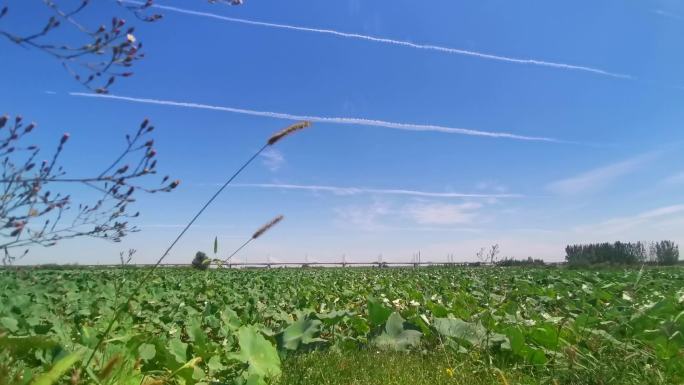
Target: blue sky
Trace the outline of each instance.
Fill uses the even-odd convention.
[[[680,47],[684,29],[684,5],[674,0],[630,3],[619,1],[589,2],[436,1],[426,5],[411,1],[249,1],[237,8],[201,1],[159,0],[165,19],[155,24],[137,24],[136,37],[145,43],[146,58],[135,67],[136,76],[116,83],[110,93],[129,100],[90,98],[49,56],[0,41],[0,104],[4,113],[21,114],[40,125],[34,139],[41,144],[53,143],[67,130],[72,136],[64,162],[72,176],[95,172],[123,146],[123,135],[148,116],[155,125],[160,170],[184,182],[173,194],[140,196],[136,207],[143,213],[136,223],[143,230],[117,245],[93,240],[70,241],[49,249],[33,249],[24,263],[64,262],[97,263],[117,262],[119,250],[135,247],[137,263],[154,262],[183,225],[233,170],[263,144],[270,134],[292,123],[286,119],[230,112],[226,108],[304,116],[377,120],[382,122],[327,120],[281,142],[238,178],[168,257],[168,262],[188,262],[196,250],[210,251],[214,235],[219,237],[221,254],[229,253],[263,223],[279,213],[286,217],[282,224],[241,253],[240,260],[315,261],[378,259],[404,261],[420,250],[424,260],[445,260],[447,254],[471,261],[479,248],[498,243],[503,255],[561,260],[568,242],[671,239],[684,243],[684,129],[684,52]],[[12,12],[0,26],[20,30],[44,11],[42,4],[9,0]],[[97,4],[84,18],[98,24],[120,10]],[[453,129],[512,134],[521,138],[464,135]],[[271,23],[277,26],[230,21],[220,17]]]

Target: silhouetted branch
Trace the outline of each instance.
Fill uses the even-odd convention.
[[[69,139],[69,134],[63,135],[50,159],[37,163],[36,159],[41,149],[35,145],[21,146],[22,141],[37,127],[34,123],[25,125],[20,115],[11,120],[8,116],[0,116],[0,221],[0,248],[4,251],[3,264],[11,263],[14,259],[9,250],[36,245],[49,247],[61,240],[87,236],[105,239],[117,242],[128,233],[138,231],[135,227],[129,226],[128,219],[137,217],[139,213],[129,214],[128,205],[135,201],[134,196],[136,191],[152,193],[173,191],[180,181],[169,182],[169,176],[163,177],[160,187],[149,187],[145,177],[156,174],[157,161],[152,139],[146,139],[153,129],[146,119],[133,136],[126,135],[127,145],[122,153],[96,177],[66,177],[66,172],[58,162]],[[79,184],[99,192],[100,196],[91,204],[79,203],[75,208],[72,197],[59,192],[53,193],[53,187],[63,183]],[[129,167],[130,161],[139,166]]]
[[[84,10],[97,3],[100,5],[106,1],[94,2],[90,0],[81,0],[73,9],[68,9],[57,0],[42,0],[43,4],[51,10],[53,14],[48,20],[36,25],[36,31],[29,34],[20,34],[6,30],[0,22],[0,35],[11,42],[21,46],[40,50],[57,59],[72,77],[88,89],[98,93],[107,93],[110,86],[120,77],[129,77],[133,75],[131,68],[135,62],[144,58],[143,45],[134,34],[135,27],[129,27],[125,19],[119,15],[112,17],[111,21],[96,23],[85,23],[78,20]],[[111,0],[139,20],[145,22],[154,22],[162,19],[162,15],[150,12],[155,2],[148,0],[144,2]],[[13,16],[9,7],[0,5],[0,21]],[[213,3],[221,2],[233,5],[241,5],[243,0],[209,0]],[[64,36],[55,36],[55,31],[67,29],[71,27]],[[22,20],[31,20],[28,16]],[[70,5],[74,2],[64,2]]]

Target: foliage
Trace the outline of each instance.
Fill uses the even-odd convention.
[[[414,330],[406,330],[404,326],[404,320],[399,313],[395,312],[391,314],[386,323],[384,332],[374,340],[376,346],[384,350],[405,351],[411,348],[419,345],[422,334],[421,332]]]
[[[665,240],[660,242],[654,243],[656,260],[658,264],[665,265],[672,265],[676,264],[679,260],[679,251],[678,246],[673,241]]]
[[[91,176],[68,177],[60,164],[60,157],[65,150],[70,134],[64,134],[58,142],[56,150],[49,157],[45,155],[38,146],[24,143],[29,135],[36,130],[36,123],[26,124],[20,115],[11,120],[8,116],[0,116],[0,186],[3,190],[0,205],[0,248],[3,252],[3,264],[12,263],[17,257],[11,250],[21,249],[24,255],[31,246],[53,246],[62,240],[83,237],[94,237],[117,242],[129,233],[138,230],[129,226],[128,219],[139,216],[137,212],[129,213],[128,206],[135,201],[135,193],[139,191],[152,193],[173,191],[178,185],[178,181],[168,182],[169,176],[164,177],[159,187],[151,187],[147,178],[157,173],[156,151],[153,147],[154,142],[149,136],[154,127],[145,119],[133,135],[126,135],[126,146],[113,161]],[[71,196],[60,191],[61,187],[70,184],[79,185],[95,193],[92,202],[84,201],[76,205]],[[47,160],[37,161],[43,155]]]
[[[476,379],[496,374],[493,368],[535,378],[540,383],[600,383],[603,378],[620,378],[619,383],[680,383],[684,377],[684,270],[676,268],[600,271],[553,269],[482,268],[370,269],[315,269],[223,270],[159,269],[126,307],[105,342],[97,350],[96,358],[79,372],[77,363],[59,379],[59,384],[138,384],[154,380],[171,384],[228,383],[265,383],[283,371],[280,359],[318,349],[358,354],[371,349],[379,357],[393,354],[376,349],[425,351],[447,355],[471,370]],[[34,378],[47,372],[70,353],[88,352],[96,346],[99,333],[134,288],[115,284],[119,280],[138,282],[150,269],[68,270],[9,270],[0,270],[0,373],[6,378]]]
[[[646,262],[647,256],[646,248],[642,242],[630,243],[616,242],[612,244],[610,243],[571,245],[566,247],[566,261],[571,265],[611,264],[619,264],[628,265]]]
[[[209,258],[204,252],[198,251],[195,255],[194,259],[193,259],[191,265],[192,263],[193,268],[201,270],[205,270],[209,268],[210,262],[211,262]]]
[[[531,257],[526,258],[528,259],[524,259],[518,260],[513,258],[509,258],[505,257],[496,261],[494,265],[502,267],[523,266],[544,266],[545,262],[541,259],[534,259]]]

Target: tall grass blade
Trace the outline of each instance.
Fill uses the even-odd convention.
[[[157,268],[168,255],[173,248],[201,215],[241,172],[246,168],[268,147],[273,145],[277,142],[293,132],[300,130],[311,125],[309,122],[303,122],[288,127],[271,136],[266,143],[245,162],[209,199],[192,218],[178,235],[148,272],[138,283],[126,301],[114,314],[107,327],[98,341],[89,357],[83,366],[88,367],[94,356],[113,327],[120,317],[124,309],[127,309],[133,299],[143,286],[149,279]]]

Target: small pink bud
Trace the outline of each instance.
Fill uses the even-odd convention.
[[[63,144],[67,142],[70,137],[70,134],[68,133],[64,133],[60,141],[60,144]]]

